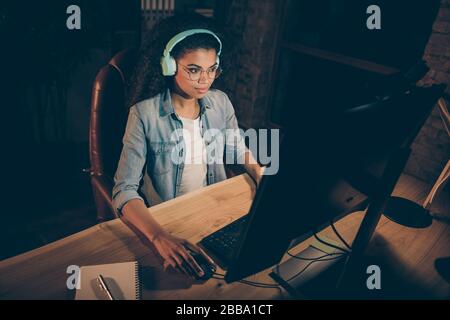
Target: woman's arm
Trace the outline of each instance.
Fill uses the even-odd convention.
[[[130,223],[148,239],[152,242],[158,252],[164,260],[164,265],[165,269],[169,265],[189,276],[195,276],[193,272],[200,277],[204,275],[204,272],[189,252],[188,249],[203,255],[211,264],[215,264],[206,254],[202,249],[186,240],[174,236],[165,231],[153,217],[149,214],[149,210],[141,199],[133,199],[124,204],[122,211],[124,219]]]
[[[187,273],[191,274],[189,266],[200,276],[202,276],[200,267],[198,265],[187,251],[185,247],[189,247],[194,251],[206,255],[197,247],[187,242],[186,240],[175,237],[166,232],[152,217],[142,198],[138,193],[138,189],[142,178],[142,173],[146,160],[146,154],[147,150],[144,124],[135,105],[130,111],[123,141],[123,147],[117,170],[114,179],[115,183],[112,194],[113,204],[119,216],[131,224],[134,228],[138,230],[155,245],[158,252],[164,260],[166,265],[171,265],[175,268]]]
[[[129,222],[135,227],[148,239],[153,242],[156,237],[161,234],[164,230],[149,213],[149,209],[148,209],[143,201],[139,199],[132,199],[126,203],[123,207],[122,212],[122,216],[125,220]]]

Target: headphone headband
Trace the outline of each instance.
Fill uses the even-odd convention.
[[[222,49],[222,45],[221,41],[216,34],[209,30],[205,29],[190,29],[179,33],[170,39],[166,46],[165,50],[163,55],[165,56],[169,55],[171,51],[175,46],[177,44],[187,37],[196,34],[200,33],[209,34],[215,37],[219,44],[219,51],[216,55],[220,55]]]
[[[218,65],[220,62],[219,57],[222,49],[222,45],[221,41],[217,35],[211,31],[206,29],[190,29],[179,33],[170,39],[165,48],[161,60],[162,73],[166,76],[171,76],[175,74],[176,68],[176,64],[174,58],[170,54],[172,49],[181,41],[187,37],[196,34],[202,33],[211,35],[215,37],[219,44],[219,50],[217,53],[217,57],[216,61]]]

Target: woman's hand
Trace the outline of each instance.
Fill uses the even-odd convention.
[[[203,255],[208,262],[214,265],[212,260],[202,249],[186,240],[172,235],[166,232],[162,232],[162,233],[154,237],[152,241],[158,252],[164,260],[164,266],[165,270],[169,265],[175,269],[193,278],[196,276],[201,277],[204,275],[204,271],[195,260],[189,252],[190,250],[199,254]]]
[[[260,166],[254,158],[250,150],[245,153],[245,161],[244,166],[248,174],[249,174],[256,184],[256,186],[259,186],[260,181],[262,180],[262,176],[264,175],[265,168],[264,166]]]

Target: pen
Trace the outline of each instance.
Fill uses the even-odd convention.
[[[100,273],[97,278],[97,280],[102,290],[106,292],[107,295],[110,300],[115,300],[103,277]]]

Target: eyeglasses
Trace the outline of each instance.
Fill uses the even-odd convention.
[[[211,67],[207,70],[206,71],[201,68],[193,66],[186,66],[179,63],[177,64],[181,65],[188,75],[190,80],[194,81],[198,81],[200,79],[202,72],[206,72],[207,76],[210,80],[218,78],[222,71],[222,69],[217,65],[215,65]]]

